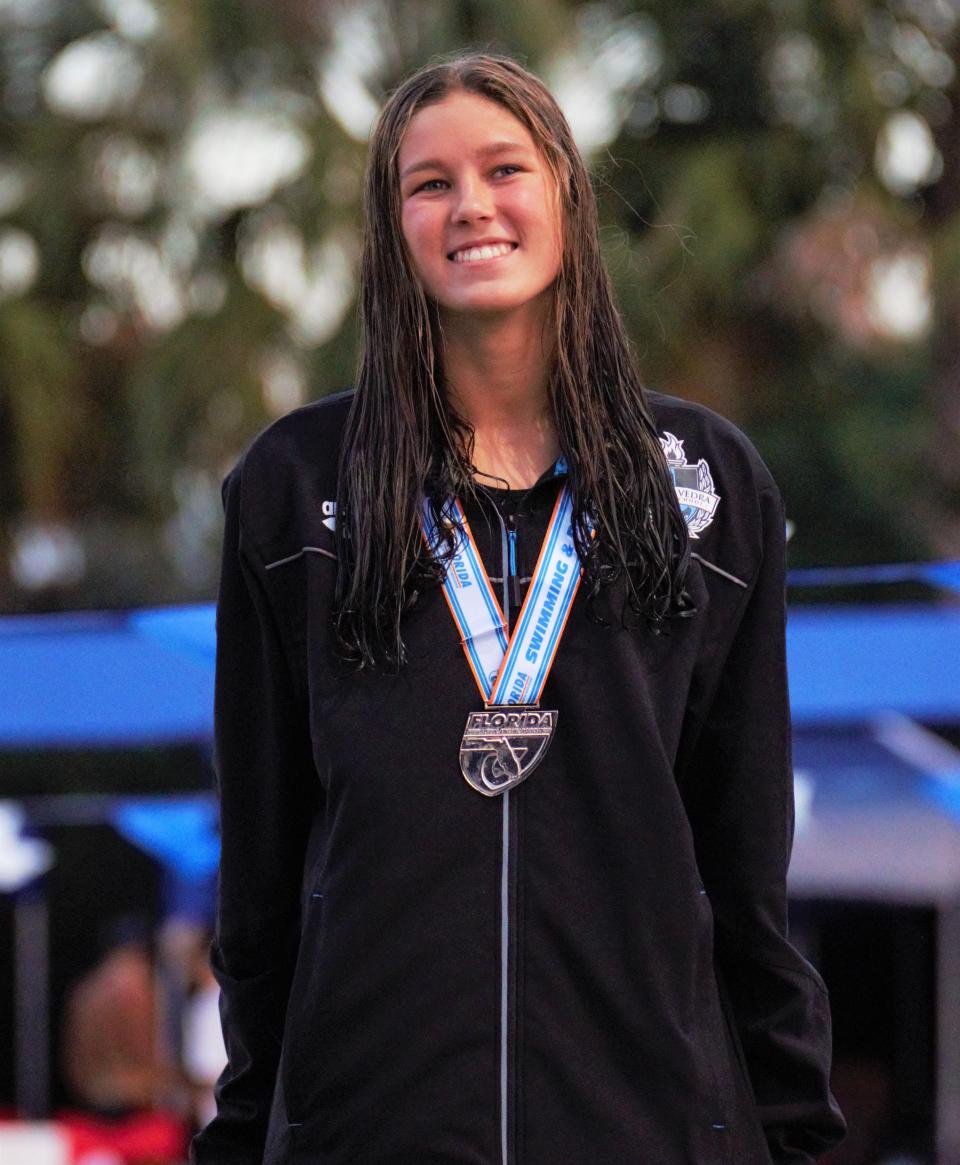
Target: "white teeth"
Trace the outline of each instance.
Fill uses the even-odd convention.
[[[511,253],[514,248],[513,244],[504,243],[493,245],[485,245],[455,252],[453,256],[454,261],[460,263],[489,259],[505,255]]]

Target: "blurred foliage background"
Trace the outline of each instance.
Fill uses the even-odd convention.
[[[781,484],[795,527],[793,565],[875,562],[960,554],[960,120],[957,113],[960,0],[722,0],[578,3],[567,0],[365,0],[0,0],[0,611],[156,604],[213,595],[216,583],[221,479],[252,434],[285,410],[351,384],[355,361],[359,196],[367,135],[383,94],[410,70],[437,54],[474,46],[517,54],[547,81],[566,110],[597,180],[606,253],[648,384],[710,404],[747,428]]]

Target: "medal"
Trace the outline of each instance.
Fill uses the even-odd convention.
[[[557,720],[556,711],[542,711],[534,705],[490,707],[483,711],[470,713],[460,748],[460,766],[465,779],[476,790],[488,796],[494,796],[520,783],[535,769],[545,755],[553,736]]]
[[[558,712],[539,709],[539,699],[552,666],[581,579],[580,567],[572,536],[572,500],[566,486],[559,494],[514,632],[507,640],[505,618],[487,577],[462,507],[455,498],[445,509],[443,519],[461,531],[456,550],[446,566],[443,590],[460,635],[465,657],[484,700],[484,711],[470,712],[459,751],[461,772],[470,786],[486,796],[495,796],[519,784],[540,764],[554,735]],[[442,543],[427,502],[422,507],[424,536],[432,551]]]

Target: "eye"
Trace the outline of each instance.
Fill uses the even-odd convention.
[[[498,167],[493,173],[510,177],[513,173],[517,173],[523,170],[521,166],[514,164],[505,164]]]
[[[445,180],[437,178],[426,181],[417,187],[411,192],[415,194],[423,191],[430,192],[433,190],[441,188],[445,185]]]

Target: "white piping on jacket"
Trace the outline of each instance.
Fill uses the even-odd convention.
[[[728,572],[696,553],[692,553],[691,557],[699,561],[702,565],[739,586],[744,589],[748,589],[748,583],[736,576]]]
[[[299,551],[280,559],[265,565],[264,569],[269,570],[297,559],[305,553],[310,552],[317,553],[336,561],[337,557],[334,553],[323,548],[311,546],[304,546]]]

